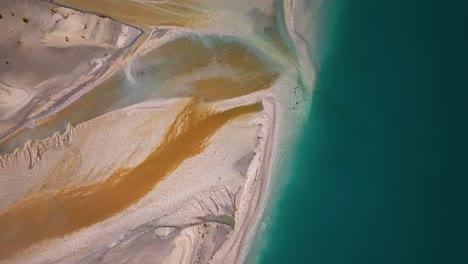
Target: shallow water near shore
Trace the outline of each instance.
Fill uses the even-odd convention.
[[[462,70],[466,56],[467,39],[459,25],[466,25],[466,17],[461,14],[467,5],[443,4],[433,1],[393,1],[384,3],[379,1],[343,1],[324,1],[322,9],[321,33],[319,37],[318,80],[309,118],[298,147],[297,159],[286,177],[287,181],[269,218],[264,223],[266,241],[257,263],[465,263],[468,257],[465,247],[468,243],[467,236],[465,203],[466,199],[466,146],[463,109],[465,94],[462,90],[466,83]]]

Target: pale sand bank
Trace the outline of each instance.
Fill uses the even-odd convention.
[[[126,75],[130,81],[138,71],[138,59],[167,43],[169,55],[175,39],[190,35],[234,36],[246,40],[253,47],[263,52],[260,56],[269,56],[275,78],[260,82],[253,72],[263,72],[264,62],[256,63],[255,56],[245,53],[249,63],[243,63],[227,53],[219,53],[227,66],[245,70],[236,74],[248,82],[219,82],[214,74],[217,64],[202,64],[178,78],[169,87],[186,89],[187,83],[206,77],[200,89],[157,100],[147,101],[106,113],[45,139],[30,141],[22,148],[0,157],[0,263],[243,263],[249,250],[268,197],[270,178],[276,168],[278,147],[287,139],[284,132],[286,124],[302,122],[289,120],[287,116],[297,118],[301,106],[295,89],[299,64],[279,46],[268,41],[279,37],[258,35],[274,23],[271,1],[243,1],[236,11],[245,15],[241,17],[220,10],[235,7],[214,2],[208,16],[184,28],[178,26],[142,27],[145,34],[137,43],[133,42],[141,31],[108,19],[63,8],[51,10],[52,17],[58,13],[62,19],[73,21],[69,25],[40,37],[48,47],[64,49],[91,47],[108,51],[109,58],[102,59],[89,69],[70,76],[55,70],[40,83],[48,85],[63,78],[61,86],[75,87],[68,82],[78,76],[74,83],[82,89],[75,93],[68,89],[42,97],[47,88],[35,88],[44,100],[25,111],[36,94],[6,83],[1,88],[5,120],[0,123],[0,128],[8,132],[22,114],[40,113],[53,110],[49,107],[64,108],[94,87],[105,76],[126,65]],[[67,29],[89,20],[118,27],[122,35],[111,33],[106,40],[98,37],[86,44],[76,31],[68,38]],[[238,89],[223,95],[214,93],[221,87]],[[254,30],[254,16],[262,16],[260,28]],[[247,49],[233,45],[234,55]],[[110,31],[107,26],[96,35],[103,36]],[[288,32],[299,24],[295,21],[289,24]],[[204,104],[193,98],[204,98]],[[253,3],[255,12],[248,8]],[[292,22],[291,14],[285,18]],[[281,75],[274,72],[281,68]],[[52,64],[60,67],[59,61]]]

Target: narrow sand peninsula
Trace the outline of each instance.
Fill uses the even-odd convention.
[[[277,28],[273,1],[241,1],[235,7],[228,1],[128,1],[120,5],[114,0],[37,2],[38,1],[5,1],[1,3],[2,22],[12,29],[1,27],[11,38],[0,38],[0,44],[11,52],[0,54],[10,61],[0,72],[0,162],[0,263],[243,263],[248,253],[267,199],[270,181],[278,162],[278,149],[285,141],[284,127],[294,123],[302,104],[297,82],[301,67],[305,62],[290,54]],[[301,22],[294,17],[298,7],[287,1],[285,9],[288,30],[292,35]],[[10,40],[15,38],[38,43],[28,56]],[[300,53],[305,52],[304,44],[293,35],[293,41]],[[15,146],[19,147],[13,151],[1,151],[2,146]],[[45,60],[51,67],[40,72]],[[123,10],[134,10],[133,16]],[[33,139],[22,145],[23,139]]]

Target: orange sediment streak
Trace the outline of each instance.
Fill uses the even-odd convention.
[[[239,116],[260,111],[262,107],[261,103],[238,107],[222,112],[216,112],[200,109],[195,99],[185,107],[177,116],[174,122],[168,129],[160,145],[144,161],[134,168],[124,168],[119,170],[103,182],[89,186],[66,189],[57,192],[28,196],[0,214],[0,259],[5,259],[26,248],[42,240],[60,237],[71,233],[106,219],[124,210],[141,199],[151,191],[157,183],[173,171],[186,160],[202,152],[211,136],[226,123]]]
[[[109,17],[115,20],[138,27],[144,30],[150,27],[162,25],[190,26],[197,17],[201,15],[201,7],[194,0],[173,0],[161,2],[157,1],[150,2],[126,0],[125,1],[119,0],[54,0],[51,2],[58,4],[77,9],[84,12],[89,12]]]

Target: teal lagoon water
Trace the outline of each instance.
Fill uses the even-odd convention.
[[[262,263],[468,263],[467,201],[468,183],[466,111],[466,93],[468,77],[467,56],[468,43],[466,27],[468,18],[464,13],[467,4],[462,2],[418,1],[333,0],[324,1],[317,52],[318,78],[310,115],[301,137],[294,166],[272,212],[272,224],[267,226],[267,239],[258,260]]]

